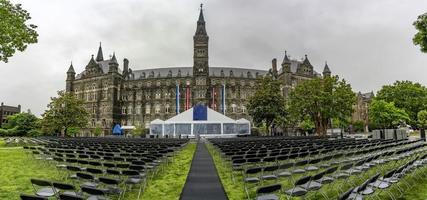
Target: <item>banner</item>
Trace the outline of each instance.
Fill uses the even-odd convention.
[[[179,98],[180,98],[179,83],[177,83],[176,86],[176,114],[179,114],[180,105],[179,105],[180,103]]]
[[[185,110],[187,110],[191,108],[191,93],[189,83],[188,81],[186,84],[186,89],[185,104]]]
[[[226,93],[225,88],[225,84],[223,84],[221,90],[221,104],[222,112],[225,116],[226,109],[226,105],[225,100],[226,96],[225,91]]]

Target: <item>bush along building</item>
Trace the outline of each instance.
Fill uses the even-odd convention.
[[[301,81],[322,75],[316,72],[306,56],[301,60],[292,59],[285,53],[281,68],[277,69],[277,61],[274,59],[270,70],[260,70],[237,67],[209,67],[209,41],[202,7],[201,7],[193,40],[193,65],[186,67],[173,67],[132,70],[128,59],[124,58],[123,63],[120,67],[115,54],[109,59],[104,59],[101,43],[96,56],[91,57],[83,72],[76,74],[72,63],[67,72],[66,91],[72,93],[77,97],[85,100],[86,109],[91,113],[91,120],[88,125],[89,129],[96,127],[102,127],[105,134],[110,134],[112,126],[116,123],[135,126],[147,127],[150,122],[155,119],[167,119],[192,107],[197,104],[203,104],[234,119],[246,118],[251,119],[247,112],[246,107],[248,99],[255,92],[257,79],[269,74],[277,77],[283,84],[283,93],[286,97],[289,90]],[[330,75],[330,70],[326,64],[323,74]]]

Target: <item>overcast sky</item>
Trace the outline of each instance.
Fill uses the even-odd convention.
[[[415,30],[412,25],[417,16],[427,11],[427,1],[423,0],[404,1],[400,0],[273,0],[266,1],[253,0],[212,0],[203,2],[209,40],[210,66],[226,66],[243,67],[268,70],[272,58],[277,58],[281,62],[285,49],[294,58],[301,58],[306,54],[316,70],[321,72],[326,59],[333,73],[345,78],[352,86],[354,91],[377,91],[382,85],[391,83],[397,80],[411,80],[427,85],[427,54],[423,54],[411,43]],[[29,46],[26,51],[17,53],[8,63],[0,63],[0,101],[10,105],[21,104],[24,110],[31,109],[33,113],[39,115],[44,112],[51,96],[55,96],[57,91],[65,88],[66,72],[72,60],[76,72],[80,73],[89,61],[91,54],[95,54],[101,41],[105,58],[115,52],[120,64],[124,58],[128,58],[132,69],[174,66],[192,66],[192,37],[194,33],[201,1],[185,0],[174,1],[166,0],[119,0],[31,0],[21,1],[13,0],[22,4],[32,17],[31,23],[38,24],[39,42]]]

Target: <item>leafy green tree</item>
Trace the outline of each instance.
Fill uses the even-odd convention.
[[[18,114],[11,115],[7,117],[7,123],[3,124],[3,128],[8,129],[9,133],[10,134],[20,136],[24,136],[28,135],[29,132],[38,128],[37,124],[38,118],[32,114],[26,113],[16,113]]]
[[[378,125],[383,128],[394,128],[402,122],[404,121],[408,121],[409,117],[407,113],[402,109],[397,108],[394,104],[394,102],[387,102],[383,100],[375,99],[373,99],[369,107],[369,113],[368,113],[370,121]]]
[[[267,131],[270,134],[271,126],[275,120],[282,116],[285,116],[285,100],[281,93],[280,86],[280,82],[274,79],[270,76],[266,76],[258,81],[257,87],[253,96],[249,98],[249,101],[247,106],[249,115],[251,116],[256,126],[259,126],[263,123],[265,123]]]
[[[146,133],[146,129],[140,126],[136,126],[135,129],[132,130],[132,135],[138,137],[145,137]]]
[[[423,110],[419,111],[417,115],[417,119],[419,126],[419,127],[424,128],[426,128],[427,126],[427,110]]]
[[[305,118],[304,120],[299,123],[298,128],[304,131],[304,132],[308,132],[312,131],[315,127],[314,123],[313,122],[310,118]]]
[[[417,115],[419,111],[427,109],[427,88],[418,83],[414,83],[410,81],[397,81],[391,85],[387,85],[383,86],[381,90],[377,94],[375,98],[379,100],[383,100],[387,102],[393,102],[396,107],[404,110],[409,116],[409,120],[407,121],[411,126],[416,127],[417,125]]]
[[[89,114],[84,107],[84,101],[75,97],[74,95],[60,91],[58,93],[58,97],[51,98],[51,102],[48,106],[48,108],[43,115],[43,126],[47,126],[46,129],[51,130],[60,130],[63,136],[67,135],[67,132],[70,127],[78,127],[83,128],[88,124]]]
[[[364,130],[365,124],[363,121],[357,120],[359,121],[354,121],[351,123],[354,131],[357,132],[363,132],[365,129]]]
[[[306,80],[297,85],[291,92],[289,96],[289,111],[292,115],[301,120],[308,116],[311,118],[315,125],[317,135],[322,136],[326,135],[327,129],[331,119],[335,118],[340,120],[344,120],[352,114],[353,110],[352,106],[354,105],[356,98],[355,94],[353,93],[350,85],[344,80],[339,80],[339,76],[331,76],[333,77],[315,78],[310,80]]]
[[[427,13],[425,13],[423,14],[418,16],[417,20],[413,23],[418,32],[414,35],[413,40],[414,45],[419,45],[420,47],[422,52],[427,53]]]
[[[102,133],[103,131],[101,127],[100,126],[96,126],[92,131],[92,133],[95,137],[99,137]]]
[[[27,11],[22,8],[21,4],[13,4],[8,0],[0,0],[0,61],[8,62],[8,58],[12,57],[17,50],[22,52],[26,49],[28,44],[36,43],[38,35],[36,31],[37,26],[31,24],[27,24],[27,20],[31,19],[30,15]]]
[[[67,131],[67,136],[72,136],[76,137],[80,132],[82,130],[78,127],[69,127]]]

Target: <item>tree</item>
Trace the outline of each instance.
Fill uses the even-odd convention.
[[[314,123],[313,122],[310,118],[305,118],[304,120],[299,123],[298,128],[305,132],[311,132],[315,127]]]
[[[71,127],[76,127],[83,128],[88,124],[89,114],[84,107],[84,101],[75,97],[74,95],[60,91],[58,93],[58,97],[51,98],[51,102],[48,106],[48,108],[43,115],[43,126],[47,126],[47,129],[54,130],[60,130],[63,136],[67,135],[67,130]]]
[[[145,137],[146,133],[146,129],[140,126],[137,126],[136,128],[132,130],[132,135],[135,136],[141,137]]]
[[[410,81],[397,81],[391,85],[387,85],[383,86],[381,90],[377,94],[375,98],[379,100],[383,100],[387,102],[393,102],[396,107],[404,110],[409,116],[409,120],[407,121],[411,126],[416,127],[417,125],[417,115],[419,111],[427,109],[427,88],[418,83],[414,83]]]
[[[386,128],[394,128],[402,122],[404,121],[408,121],[409,117],[407,113],[402,109],[397,108],[394,103],[395,102],[387,102],[383,100],[378,99],[374,98],[369,106],[369,113],[368,113],[370,121],[376,124],[385,129]]]
[[[344,120],[352,114],[353,110],[352,106],[355,104],[356,96],[352,91],[351,86],[344,80],[339,80],[339,76],[334,76],[332,77],[316,78],[304,81],[299,84],[290,92],[289,99],[289,111],[291,115],[298,119],[302,120],[308,116],[314,123],[317,135],[322,136],[326,135],[326,132],[332,118],[336,118],[340,120]]]
[[[419,45],[420,47],[421,52],[427,53],[427,13],[425,13],[423,14],[418,16],[417,20],[413,23],[418,32],[414,35],[413,40],[414,45]]]
[[[274,121],[280,117],[285,115],[285,98],[281,95],[280,86],[280,82],[274,79],[270,76],[266,76],[259,80],[254,95],[250,97],[247,106],[249,115],[251,116],[256,126],[259,126],[263,123],[265,123],[268,133],[270,133],[271,127]]]
[[[31,24],[27,24],[27,21],[31,18],[29,13],[21,7],[21,4],[13,4],[8,1],[10,0],[0,0],[0,60],[4,62],[8,62],[8,58],[13,56],[16,51],[17,50],[22,52],[26,49],[28,44],[36,43],[37,41],[38,35],[36,31],[37,26]]]
[[[67,130],[67,136],[72,136],[76,137],[80,132],[82,130],[78,127],[69,127]]]
[[[16,113],[18,114],[11,115],[7,117],[7,123],[3,124],[2,128],[8,129],[9,133],[10,134],[20,136],[24,136],[28,135],[33,130],[32,134],[34,133],[33,129],[34,130],[38,128],[37,124],[38,118],[32,114],[26,113]]]
[[[424,128],[426,128],[427,126],[427,110],[423,110],[419,111],[417,115],[417,119],[419,126],[419,127]]]
[[[102,128],[100,126],[96,126],[92,131],[92,133],[95,137],[99,137],[102,133]]]

